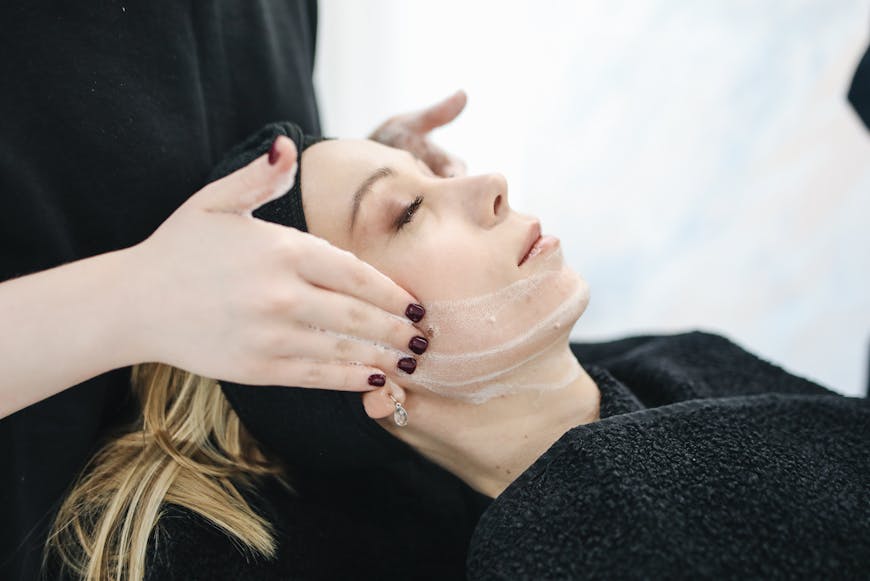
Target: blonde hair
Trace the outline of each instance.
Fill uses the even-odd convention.
[[[163,364],[146,362],[132,369],[132,387],[142,409],[135,423],[103,446],[89,462],[60,507],[47,541],[44,564],[52,557],[59,557],[61,566],[86,580],[131,579],[139,581],[144,577],[149,537],[160,519],[166,502],[189,509],[223,530],[243,548],[256,555],[273,557],[276,550],[271,524],[251,508],[241,494],[241,490],[252,490],[263,477],[274,474],[286,486],[280,465],[267,459],[244,428],[215,381]]]

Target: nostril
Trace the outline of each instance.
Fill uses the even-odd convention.
[[[501,195],[497,195],[494,201],[494,215],[498,215],[502,201],[502,197]]]

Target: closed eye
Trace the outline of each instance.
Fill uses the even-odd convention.
[[[395,231],[401,230],[403,226],[407,224],[413,220],[415,214],[423,202],[424,198],[422,195],[418,195],[413,202],[412,201],[397,218],[394,224]]]

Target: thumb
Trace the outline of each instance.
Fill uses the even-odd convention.
[[[463,110],[467,102],[467,94],[462,90],[459,91],[437,103],[412,115],[410,123],[412,129],[423,133],[426,133],[437,127],[442,126],[454,120]]]
[[[258,207],[287,193],[293,185],[297,171],[297,150],[293,141],[284,135],[279,135],[274,141],[270,151],[245,166],[226,176],[207,185],[194,196],[193,204],[207,211],[232,213],[249,215]]]

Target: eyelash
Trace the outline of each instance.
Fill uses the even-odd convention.
[[[401,230],[404,225],[412,221],[416,212],[422,204],[424,199],[423,195],[418,195],[412,203],[408,205],[404,212],[398,217],[396,225],[396,231]]]

